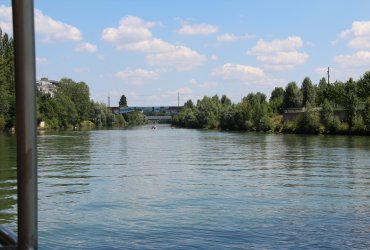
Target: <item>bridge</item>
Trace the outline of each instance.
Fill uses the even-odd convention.
[[[119,114],[123,114],[138,111],[143,112],[144,114],[148,116],[165,115],[169,115],[171,116],[179,113],[182,108],[182,106],[155,106],[151,107],[145,106],[143,107],[135,106],[133,107],[118,107],[118,112]]]
[[[132,112],[141,112],[145,115],[147,120],[154,123],[170,123],[172,119],[172,115],[173,116],[179,113],[183,107],[184,106],[155,106],[151,107],[145,106],[147,107],[132,106],[134,107],[110,107],[111,111],[115,114],[126,114]]]

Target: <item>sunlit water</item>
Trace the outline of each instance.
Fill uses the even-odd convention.
[[[370,248],[370,142],[368,137],[310,136],[243,133],[173,129],[168,126],[160,126],[155,130],[146,126],[134,129],[52,133],[41,134],[38,138],[39,189],[39,249],[366,249]],[[0,222],[16,230],[15,145],[15,136],[0,135]]]

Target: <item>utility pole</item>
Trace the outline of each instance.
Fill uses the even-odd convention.
[[[179,106],[179,91],[178,93],[178,108]]]
[[[328,66],[327,75],[328,84],[330,84],[330,69]]]
[[[108,107],[110,107],[110,95],[108,95]]]

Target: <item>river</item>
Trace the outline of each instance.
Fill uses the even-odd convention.
[[[181,129],[176,129],[160,124],[156,130],[146,126],[131,129],[59,132],[48,132],[38,135],[39,195],[39,249],[324,249],[370,249],[370,137],[288,135],[255,133],[238,133]],[[16,231],[16,188],[15,137],[11,135],[0,135],[0,222]]]

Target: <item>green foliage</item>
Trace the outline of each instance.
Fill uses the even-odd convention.
[[[97,127],[109,127],[113,126],[114,120],[114,116],[111,111],[104,103],[100,103],[91,101],[90,104],[90,121],[92,121],[96,126]]]
[[[345,86],[345,90],[344,107],[346,111],[347,118],[347,122],[348,124],[350,129],[353,127],[356,117],[357,104],[358,100],[356,93],[356,86],[355,82],[351,79],[350,79],[346,82]]]
[[[322,104],[322,109],[320,115],[320,119],[322,124],[326,127],[328,133],[329,131],[330,133],[330,129],[331,125],[334,121],[334,112],[332,107],[330,103],[327,99],[325,99],[323,105]]]
[[[275,87],[275,88],[272,92],[269,101],[270,106],[273,113],[277,113],[282,114],[283,112],[284,93],[284,89],[281,87]]]
[[[316,134],[320,133],[321,131],[320,117],[318,112],[316,110],[312,109],[310,104],[306,102],[306,111],[298,117],[297,126],[297,130],[299,133],[303,133]]]
[[[283,105],[284,109],[294,108],[298,108],[302,107],[302,94],[300,90],[295,82],[290,82],[287,86],[285,90],[283,102]]]
[[[5,128],[6,122],[4,118],[4,116],[3,118],[0,114],[0,132],[4,130]]]
[[[124,127],[128,125],[128,124],[125,120],[123,116],[120,114],[116,114],[118,115],[114,115],[114,125],[118,127]]]
[[[365,108],[363,114],[364,125],[365,125],[368,132],[369,134],[370,128],[370,97],[368,97],[366,102],[365,104]]]
[[[315,89],[309,77],[305,77],[303,81],[301,86],[302,98],[302,103],[303,107],[306,107],[307,103],[314,104],[315,104]]]
[[[74,103],[76,110],[78,114],[78,121],[79,123],[83,121],[88,119],[90,116],[90,105],[89,88],[85,82],[81,82],[77,83],[72,80],[73,79],[64,78],[60,80],[59,86],[57,90],[58,94],[62,94],[67,97]]]
[[[119,102],[119,107],[127,107],[128,105],[127,104],[127,100],[125,95],[122,95]]]
[[[14,68],[14,41],[7,34],[2,32],[0,27],[0,111],[1,123],[0,132],[3,130],[9,129],[15,125],[15,91]]]
[[[127,115],[127,119],[129,126],[137,126],[145,124],[146,120],[145,121],[145,117],[141,112],[135,111],[136,112],[132,112],[125,114]]]
[[[358,82],[357,87],[357,94],[360,100],[364,101],[368,98],[370,97],[370,71],[366,71],[368,72],[365,72],[363,76],[362,76]]]
[[[219,115],[220,111],[221,103],[217,95],[211,98],[207,97],[205,97],[197,103],[197,110],[196,115],[199,127],[204,128],[211,129],[218,128],[219,124]]]
[[[316,86],[315,87],[315,91],[316,97],[315,95],[316,106],[320,106],[323,102],[324,104],[324,100],[327,99],[326,93],[327,89],[326,91],[328,85],[325,78],[321,78],[318,85]]]

